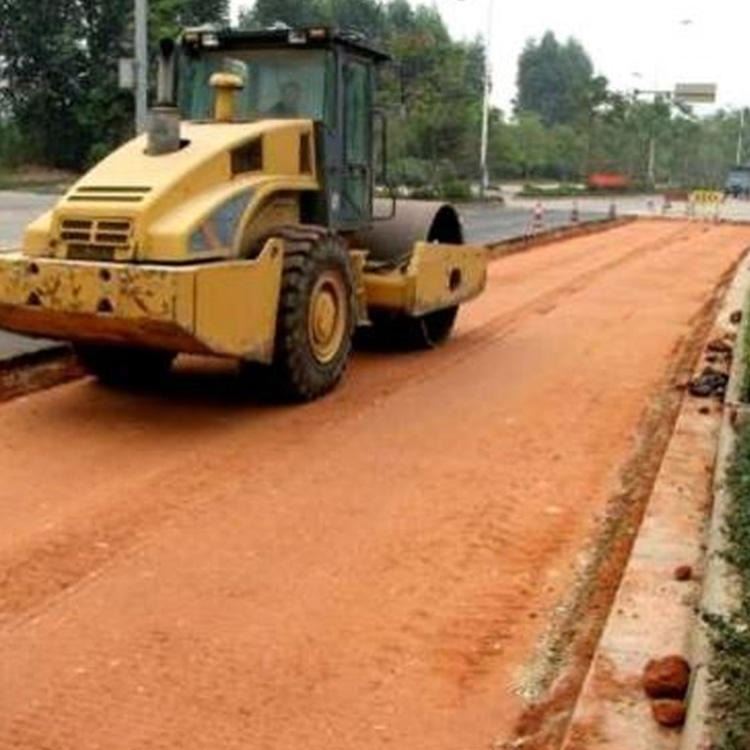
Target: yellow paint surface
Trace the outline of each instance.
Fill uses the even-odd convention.
[[[74,340],[122,342],[127,341],[148,346],[271,361],[283,257],[283,241],[270,239],[257,259],[177,266],[94,263],[47,259],[32,259],[20,254],[11,254],[0,258],[0,327],[22,333]]]

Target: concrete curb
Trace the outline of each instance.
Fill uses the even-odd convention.
[[[5,372],[22,367],[31,366],[48,362],[61,357],[72,355],[72,349],[70,344],[62,342],[56,342],[34,351],[20,352],[19,353],[0,360],[0,372]]]
[[[82,377],[86,374],[69,347],[62,347],[50,352],[49,350],[28,354],[14,359],[8,366],[0,367],[0,403],[2,403],[40,391],[45,390]]]
[[[557,227],[539,232],[535,234],[525,235],[496,242],[489,241],[483,244],[490,250],[490,259],[493,260],[555,242],[606,231],[637,221],[638,217],[623,217],[615,219],[600,219],[582,222],[576,225]]]
[[[731,613],[737,601],[732,572],[722,556],[726,541],[723,530],[730,500],[724,480],[735,449],[737,417],[747,415],[750,407],[741,403],[741,389],[745,370],[746,338],[750,323],[746,300],[750,294],[750,268],[744,258],[726,301],[736,309],[743,310],[743,319],[735,341],[730,377],[726,393],[713,480],[714,501],[707,537],[706,566],[699,611],[725,616]],[[688,704],[687,718],[679,750],[710,750],[712,743],[712,732],[709,724],[710,710],[709,668],[711,657],[711,650],[705,627],[698,623],[694,630],[690,651],[690,660],[693,666],[692,681]]]

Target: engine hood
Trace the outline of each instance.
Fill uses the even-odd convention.
[[[309,120],[266,120],[254,123],[182,123],[182,147],[177,151],[157,156],[146,154],[146,136],[140,136],[123,145],[94,167],[63,196],[54,209],[28,228],[24,240],[24,249],[28,254],[110,260],[150,259],[195,261],[189,252],[190,236],[216,208],[242,193],[255,198],[272,189],[318,189],[311,149],[314,128]],[[203,257],[225,257],[232,253],[229,247],[214,247]]]

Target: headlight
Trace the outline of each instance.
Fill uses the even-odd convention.
[[[253,190],[246,190],[223,203],[220,207],[213,212],[190,237],[189,250],[196,253],[213,251],[228,250],[233,246],[240,221],[253,195]]]

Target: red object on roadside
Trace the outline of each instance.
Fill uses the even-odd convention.
[[[629,177],[621,173],[607,172],[591,173],[587,178],[587,186],[593,190],[607,190],[626,189],[631,186],[631,181]]]
[[[681,699],[685,697],[689,684],[691,668],[686,659],[679,655],[671,655],[662,658],[650,660],[645,667],[642,680],[643,687],[647,695],[652,698]]]

